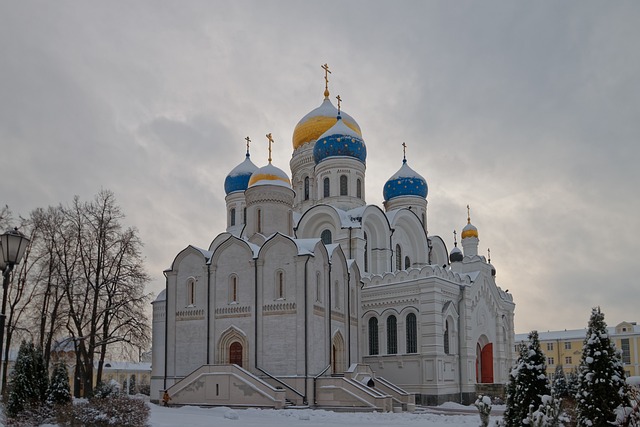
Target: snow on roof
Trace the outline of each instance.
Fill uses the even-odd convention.
[[[552,331],[542,332],[538,331],[540,341],[561,340],[584,340],[586,336],[587,328],[577,329],[558,331]],[[631,324],[633,325],[633,330],[619,333],[616,332],[617,326],[609,326],[607,329],[609,336],[617,336],[634,333],[640,333],[640,326]],[[515,334],[515,338],[517,342],[528,339],[528,333]]]
[[[475,282],[480,273],[480,271],[473,271],[475,272],[470,272],[462,274],[460,274],[460,276],[464,276],[464,275],[468,276],[471,281],[471,282]]]
[[[326,131],[320,136],[318,138],[319,141],[323,138],[334,135],[344,135],[352,137],[360,140],[363,138],[359,134],[354,131],[345,124],[341,117],[331,128]]]
[[[309,238],[305,239],[294,239],[294,243],[298,246],[298,255],[314,255],[314,249],[316,245],[320,240],[319,238]]]
[[[241,175],[252,175],[256,170],[257,172],[258,168],[250,159],[248,155],[244,161],[235,167],[228,175],[229,177],[233,177]]]
[[[361,207],[356,208],[346,211],[339,209],[335,208],[335,209],[339,216],[341,221],[341,227],[345,228],[354,227],[360,227],[361,225],[362,215],[367,206],[366,205]]]
[[[163,289],[158,295],[153,302],[153,303],[158,302],[166,301],[166,289]]]

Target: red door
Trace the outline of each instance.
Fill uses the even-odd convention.
[[[238,342],[233,342],[230,347],[229,352],[229,363],[231,364],[235,364],[241,367],[242,367],[242,345]]]
[[[492,343],[488,343],[490,344],[485,345],[481,352],[481,383],[493,383],[493,360]]]

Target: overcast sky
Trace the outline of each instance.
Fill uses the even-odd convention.
[[[367,148],[367,203],[381,205],[383,184],[401,165],[404,140],[410,166],[425,177],[429,186],[429,233],[442,236],[450,250],[454,232],[466,224],[466,204],[471,204],[473,222],[479,229],[481,254],[489,248],[500,286],[515,295],[517,331],[585,328],[592,306],[601,305],[609,325],[639,320],[640,287],[638,282],[640,151],[640,2],[603,2],[371,1],[21,1],[0,0],[0,205],[8,204],[14,214],[28,215],[32,208],[71,203],[74,195],[89,201],[102,187],[113,191],[126,216],[126,223],[139,229],[155,295],[165,286],[162,272],[187,244],[205,248],[225,227],[224,177],[245,155],[244,137],[252,137],[252,159],[259,167],[267,162],[266,132],[274,134],[274,164],[289,173],[292,131],[299,119],[322,102],[324,86],[322,64],[329,63],[331,97],[341,94],[343,109],[359,122]]]

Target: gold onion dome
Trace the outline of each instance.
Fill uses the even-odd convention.
[[[470,222],[470,217],[468,217],[468,221],[467,225],[463,228],[461,235],[462,240],[463,239],[467,238],[472,237],[478,238],[479,237],[477,228],[473,225]]]
[[[321,105],[307,114],[299,121],[294,130],[292,141],[294,150],[309,142],[317,140],[324,133],[336,124],[338,114],[340,114],[343,122],[362,138],[362,133],[360,127],[354,119],[343,111],[338,112],[338,109],[334,106],[329,98],[326,96]]]

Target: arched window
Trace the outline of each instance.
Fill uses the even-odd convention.
[[[229,301],[230,303],[234,303],[238,301],[238,293],[237,295],[238,287],[238,281],[237,276],[233,275],[230,279],[229,290]]]
[[[284,299],[285,285],[284,276],[284,272],[280,271],[278,271],[276,275],[276,299]]]
[[[415,313],[409,313],[406,318],[406,348],[407,353],[417,353],[417,321]]]
[[[310,194],[310,181],[308,176],[304,178],[304,200],[309,200]]]
[[[257,209],[256,213],[257,219],[256,217],[257,223],[257,232],[259,232],[259,234],[262,230],[261,215],[261,210],[259,209]]]
[[[321,302],[322,300],[322,292],[321,283],[320,272],[317,272],[316,275],[316,300],[317,302]]]
[[[325,177],[323,181],[323,195],[325,198],[330,196],[330,181],[328,177]]]
[[[443,339],[444,339],[444,350],[445,354],[450,354],[449,334],[449,324],[448,320],[445,320],[445,327]]]
[[[347,196],[348,194],[348,179],[346,175],[341,175],[340,178],[340,195],[343,196]]]
[[[332,234],[330,230],[326,229],[322,231],[321,236],[321,241],[326,245],[331,244],[332,242]]]
[[[411,265],[410,260],[410,259],[407,255],[405,258],[405,263],[404,261],[405,267],[404,265],[405,269],[411,268],[410,267]]]
[[[235,226],[236,224],[236,209],[234,208],[233,207],[230,211],[230,224],[231,226]]]
[[[186,293],[186,305],[189,306],[193,306],[195,305],[196,293],[196,282],[194,278],[190,278],[187,280]]]
[[[396,270],[401,270],[402,268],[402,251],[400,245],[396,245],[396,258],[395,256],[396,264]]]
[[[378,342],[378,321],[376,317],[370,318],[368,323],[369,341],[369,355],[376,355],[379,353]]]
[[[335,308],[339,308],[341,307],[340,302],[340,290],[339,281],[336,280],[334,283],[334,302]]]
[[[368,239],[367,234],[368,233],[364,232],[364,271],[367,272],[369,271],[368,260],[369,255],[368,252]]]
[[[243,209],[243,224],[246,224],[247,216],[246,217],[247,212],[247,208],[245,206]]]
[[[356,192],[357,198],[362,199],[362,183],[361,179],[358,178],[356,182]]]
[[[392,315],[387,318],[387,354],[397,354],[397,321],[396,317]]]

